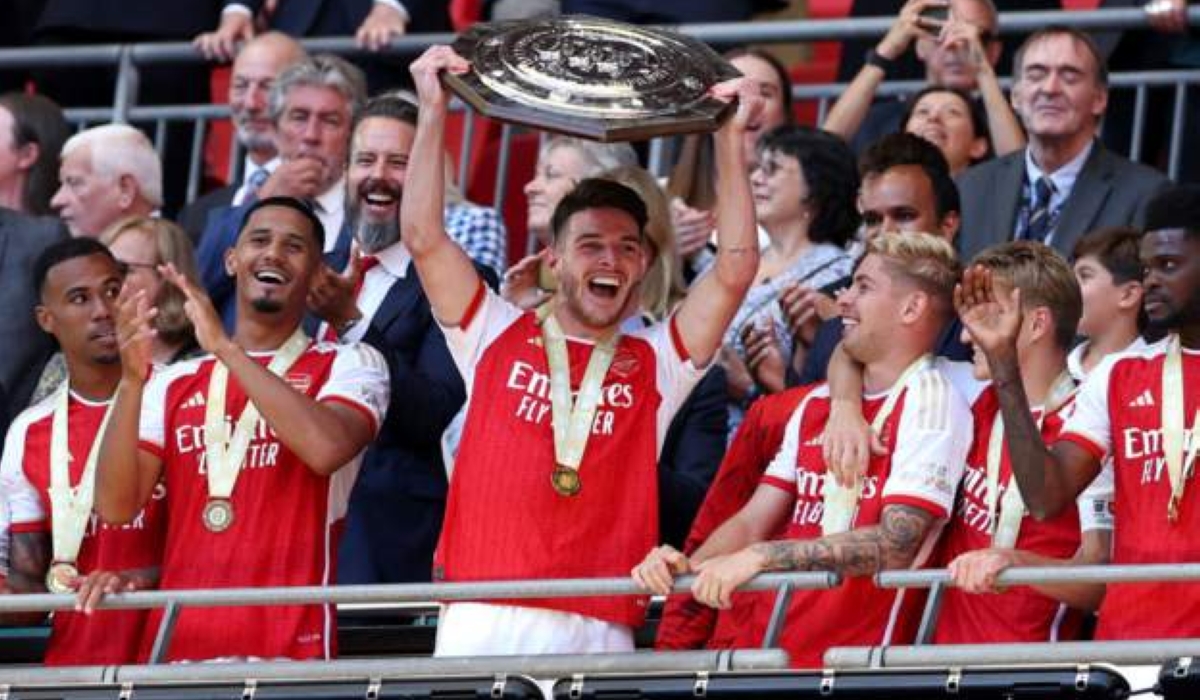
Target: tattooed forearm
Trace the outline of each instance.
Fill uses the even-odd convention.
[[[13,533],[10,544],[8,581],[12,591],[20,593],[46,592],[44,579],[50,563],[51,551],[49,534],[44,532],[31,532],[27,533]]]
[[[763,543],[754,546],[765,559],[767,570],[832,571],[851,576],[870,575],[882,570],[908,567],[915,558],[933,519],[932,514],[918,508],[900,505],[885,507],[878,525],[811,540],[776,541]]]

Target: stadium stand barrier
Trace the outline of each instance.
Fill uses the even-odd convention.
[[[160,152],[165,148],[168,121],[191,121],[201,127],[194,131],[187,189],[188,200],[198,195],[202,183],[205,125],[228,116],[227,106],[217,104],[146,106],[138,104],[137,75],[139,66],[164,63],[196,63],[204,60],[188,42],[7,49],[0,50],[0,68],[87,66],[115,66],[117,70],[112,106],[69,109],[66,116],[78,128],[109,121],[152,124],[155,143]],[[458,185],[475,199],[503,211],[505,202],[524,183],[510,171],[510,144],[524,129],[491,123],[467,111],[462,115],[456,154]],[[748,43],[773,44],[878,37],[886,32],[893,18],[877,17],[680,25],[677,29],[719,47]],[[1133,90],[1136,98],[1131,142],[1126,154],[1133,160],[1141,159],[1149,89],[1173,88],[1173,118],[1167,174],[1176,176],[1183,156],[1180,148],[1188,86],[1200,84],[1200,70],[1113,73],[1110,80],[1113,90]],[[1051,24],[1065,24],[1089,31],[1116,31],[1147,27],[1145,14],[1137,7],[1073,11],[1002,12],[1000,29],[1004,35],[1026,33]],[[793,95],[800,100],[817,100],[818,121],[823,118],[832,100],[844,91],[845,84],[793,84]],[[453,34],[408,35],[394,39],[386,51],[396,54],[412,54],[432,44],[452,42]],[[352,58],[363,54],[350,37],[307,39],[303,42],[310,51],[332,52]],[[657,138],[650,143],[648,162],[653,173],[665,174],[670,153],[669,142]],[[890,82],[883,85],[880,95],[903,95],[920,87],[919,82]],[[473,172],[484,151],[497,153],[489,173]],[[236,177],[241,160],[236,144],[231,147],[228,178]],[[1200,5],[1188,9],[1191,22],[1200,26]],[[470,186],[479,179],[481,187]],[[453,108],[462,113],[461,103]]]

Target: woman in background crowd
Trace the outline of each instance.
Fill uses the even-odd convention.
[[[59,106],[49,99],[41,95],[13,92],[0,95],[0,206],[31,215],[43,216],[51,213],[49,202],[58,186],[59,155],[63,144],[70,134],[70,129]]]
[[[715,223],[713,215],[718,189],[715,179],[711,136],[692,135],[683,139],[677,162],[671,173],[666,189],[671,198],[672,219],[679,242],[680,253],[685,263],[684,276],[690,281],[706,269],[712,258],[712,251],[709,247]],[[724,55],[744,75],[754,81],[765,104],[756,123],[746,130],[743,146],[747,163],[752,166],[757,155],[757,141],[761,135],[777,127],[794,123],[790,78],[786,68],[775,56],[761,49],[736,49]]]
[[[751,176],[757,222],[767,234],[769,244],[764,248],[755,281],[726,333],[722,358],[729,376],[728,386],[729,400],[740,409],[763,391],[771,393],[784,389],[784,366],[771,373],[757,372],[758,382],[749,374],[761,359],[747,348],[756,344],[746,341],[757,333],[774,333],[783,348],[783,357],[792,358],[794,343],[778,300],[785,290],[797,285],[829,291],[845,282],[851,272],[852,260],[844,248],[856,231],[860,221],[857,205],[859,180],[853,155],[841,138],[812,128],[784,126],[767,133],[760,140],[757,164]],[[741,411],[735,410],[733,428]]]
[[[171,264],[186,278],[199,286],[197,270],[190,239],[182,228],[169,220],[147,217],[138,217],[116,223],[101,235],[100,240],[108,246],[125,270],[125,285],[135,292],[145,291],[147,299],[159,310],[155,319],[154,364],[168,364],[194,356],[200,352],[193,334],[193,328],[184,311],[185,296],[176,286],[165,283],[157,268],[161,265]]]
[[[991,157],[993,152],[987,128],[987,121],[981,107],[964,92],[953,88],[929,86],[918,92],[909,102],[903,121],[904,131],[924,138],[938,147],[946,158],[952,175],[956,176],[969,167]]]

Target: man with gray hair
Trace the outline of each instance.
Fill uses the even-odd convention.
[[[60,159],[60,186],[51,201],[51,206],[67,226],[72,236],[97,238],[112,223],[127,217],[154,215],[162,205],[162,166],[155,148],[141,131],[125,124],[109,124],[91,128],[74,135],[63,146]]]
[[[269,110],[269,95],[276,78],[290,66],[304,59],[307,55],[300,42],[280,32],[266,32],[242,45],[233,63],[228,95],[231,117],[238,142],[246,150],[239,180],[235,178],[226,186],[208,193],[187,205],[179,215],[178,221],[196,243],[200,239],[210,212],[217,208],[243,204],[249,196],[257,196],[257,191],[279,164],[275,135],[275,125]]]
[[[336,270],[343,269],[348,259],[351,236],[344,226],[345,185],[344,174],[354,117],[365,101],[366,89],[365,78],[359,69],[343,59],[330,55],[315,55],[296,63],[283,72],[272,86],[268,101],[269,114],[275,127],[275,141],[280,163],[252,199],[286,196],[310,201],[324,228],[326,237],[323,248],[326,264]],[[241,205],[213,211],[208,218],[198,249],[198,261],[203,283],[227,324],[232,322],[233,284],[225,269],[224,254],[234,243],[241,220],[251,201]]]

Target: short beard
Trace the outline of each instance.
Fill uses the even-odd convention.
[[[356,223],[354,231],[354,237],[363,252],[371,255],[390,246],[400,240],[401,234],[399,222],[394,220],[390,220],[382,222],[369,222],[360,218]]]
[[[280,301],[266,297],[251,300],[251,307],[256,311],[263,313],[278,313],[284,310],[284,304]]]
[[[99,355],[92,358],[96,364],[104,366],[110,366],[120,364],[120,357],[119,353],[113,353],[111,354]]]
[[[234,123],[238,140],[247,151],[256,151],[275,150],[275,142],[270,133],[261,133],[252,131],[247,127],[241,124]]]

